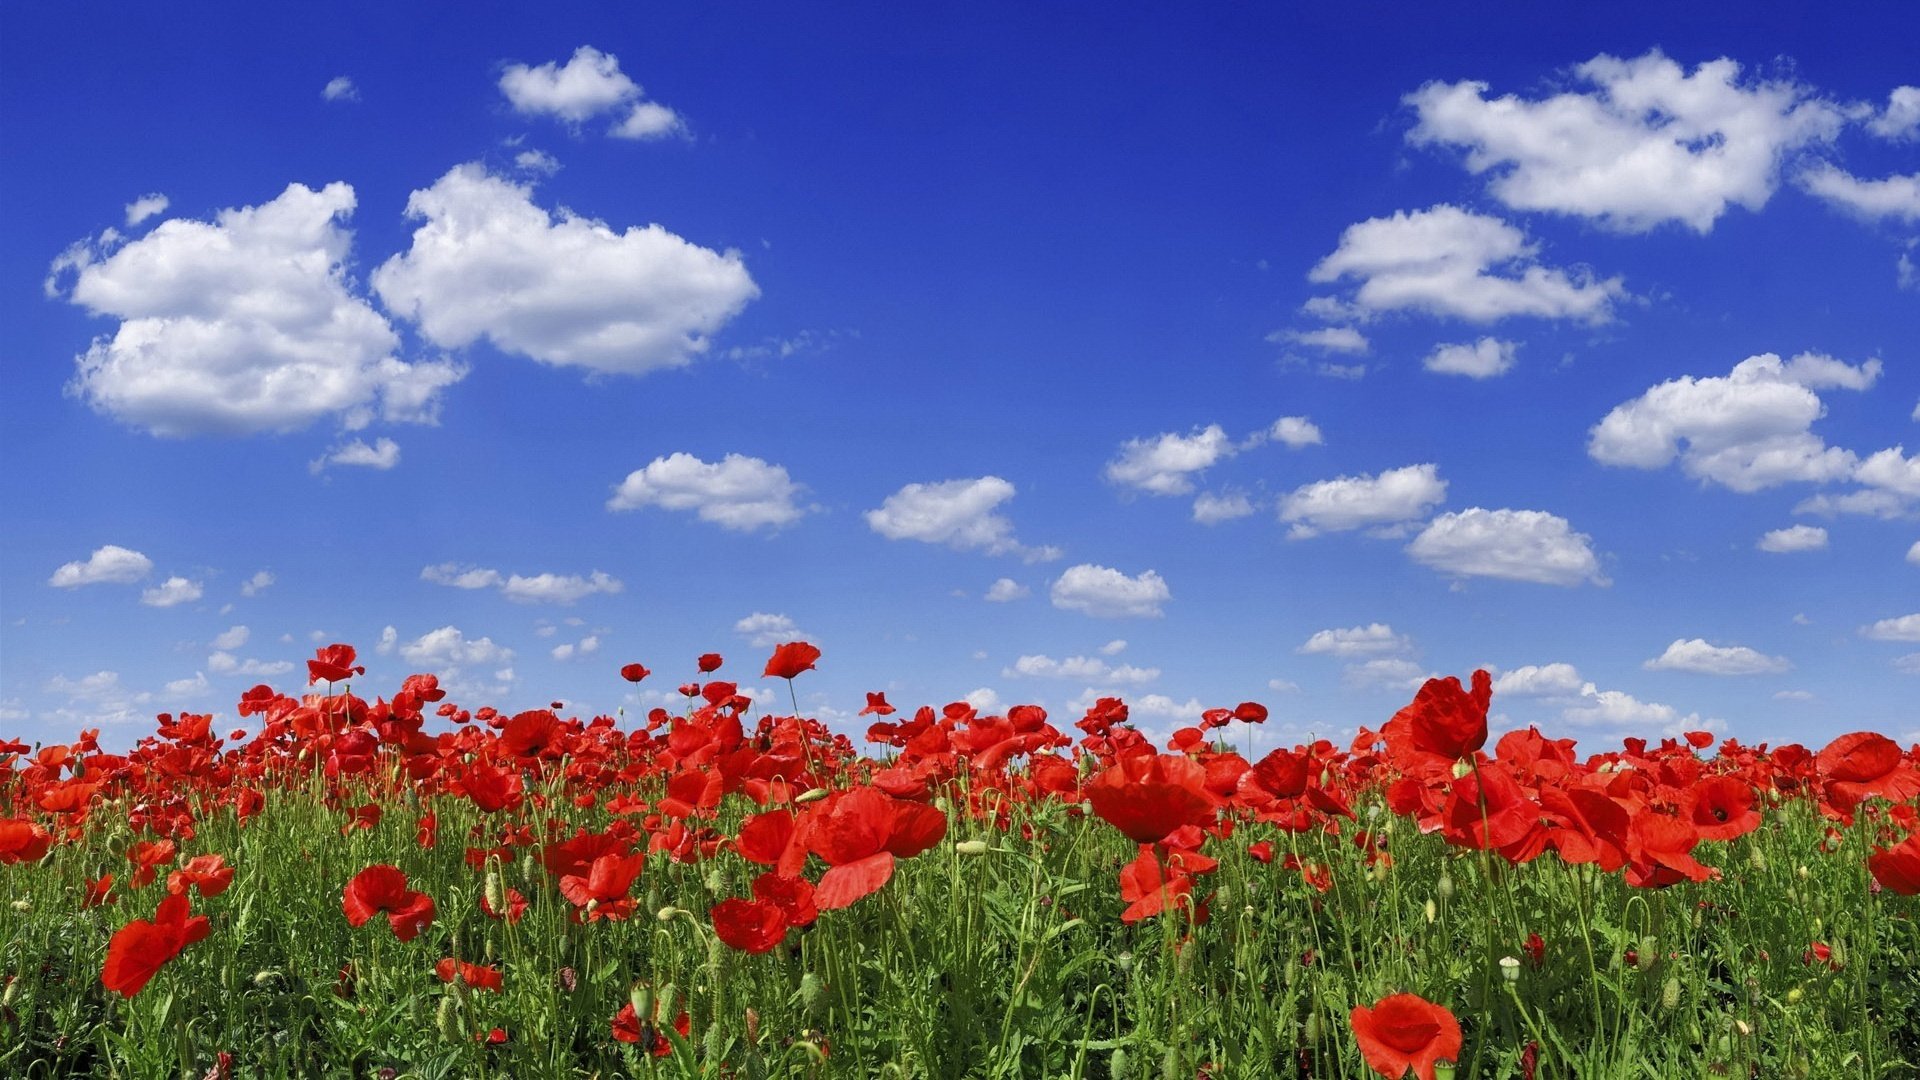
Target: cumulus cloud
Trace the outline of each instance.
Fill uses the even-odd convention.
[[[361,100],[359,92],[351,77],[343,75],[330,79],[323,88],[321,94],[323,100],[334,102],[345,101],[349,102]]]
[[[180,576],[172,576],[157,586],[142,590],[141,603],[148,606],[165,608],[199,600],[203,594],[202,584]]]
[[[638,374],[686,365],[709,349],[709,337],[759,294],[737,251],[717,252],[694,244],[655,224],[618,232],[602,222],[562,210],[555,214],[533,203],[531,187],[489,174],[479,163],[457,165],[429,188],[413,191],[406,206],[407,218],[421,222],[407,251],[390,258],[372,273],[372,286],[390,310],[418,323],[423,336],[442,348],[462,348],[484,337],[498,348],[549,364],[607,374]]]
[[[551,649],[550,654],[555,661],[564,662],[580,657],[592,655],[598,651],[600,644],[599,637],[589,634],[577,643],[564,643]]]
[[[1213,424],[1184,436],[1177,433],[1167,433],[1151,438],[1132,439],[1122,444],[1118,456],[1106,466],[1105,477],[1109,483],[1163,496],[1184,495],[1193,492],[1192,478],[1219,461],[1234,454],[1236,449],[1221,425]]]
[[[606,505],[610,511],[625,511],[650,506],[677,511],[693,510],[700,519],[735,531],[750,531],[763,527],[778,529],[799,520],[806,511],[795,502],[806,489],[793,482],[786,469],[754,457],[729,453],[718,463],[708,463],[688,453],[680,452],[658,458],[626,476]]]
[[[1067,679],[1100,682],[1116,685],[1140,685],[1157,679],[1161,673],[1160,669],[1136,667],[1128,664],[1113,666],[1098,658],[1079,656],[1057,659],[1041,654],[1020,656],[1013,665],[1003,670],[1002,676]]]
[[[1405,98],[1419,116],[1408,141],[1462,147],[1469,172],[1488,175],[1490,192],[1510,208],[1577,215],[1622,232],[1644,232],[1671,221],[1705,234],[1732,204],[1759,211],[1777,187],[1782,161],[1793,150],[1835,136],[1843,123],[1841,111],[1792,81],[1742,79],[1740,64],[1724,58],[1699,64],[1691,73],[1656,50],[1629,60],[1603,54],[1574,68],[1572,75],[1588,88],[1530,101],[1512,94],[1489,100],[1485,82],[1429,83]]]
[[[1290,524],[1289,538],[1302,539],[1326,532],[1400,525],[1422,518],[1445,497],[1447,482],[1439,478],[1435,464],[1419,464],[1383,472],[1375,476],[1346,476],[1305,485],[1279,500],[1278,520]]]
[[[1498,219],[1444,204],[1423,211],[1397,212],[1391,217],[1375,218],[1347,227],[1336,250],[1311,269],[1308,280],[1326,285],[1350,278],[1359,281],[1350,303],[1366,314],[1408,310],[1484,323],[1517,316],[1604,322],[1611,318],[1612,301],[1625,295],[1620,278],[1594,280],[1591,275],[1542,266],[1535,260],[1539,249],[1518,229]]]
[[[1011,521],[993,510],[1016,494],[1015,485],[999,477],[988,476],[975,479],[959,479],[935,483],[910,483],[888,497],[879,508],[865,512],[865,518],[872,530],[892,540],[910,539],[932,544],[943,544],[957,550],[982,550],[989,554],[1017,554],[1029,562],[1044,561],[1059,557],[1058,547],[1028,547],[1015,540]]]
[[[1432,674],[1410,659],[1395,657],[1379,657],[1347,665],[1343,670],[1343,678],[1349,685],[1365,688],[1401,689],[1418,689]]]
[[[1009,578],[1002,577],[994,581],[987,591],[984,598],[989,602],[1002,603],[1009,602],[1027,597],[1031,591],[1027,586],[1020,584]]]
[[[1341,629],[1329,629],[1318,631],[1295,651],[1304,654],[1328,655],[1341,658],[1406,652],[1412,648],[1411,640],[1404,635],[1395,633],[1388,624],[1372,623],[1365,626]]]
[[[1195,498],[1192,509],[1192,519],[1199,523],[1209,525],[1252,515],[1255,511],[1255,507],[1246,495],[1238,493],[1215,494],[1211,493],[1202,493]]]
[[[1293,449],[1297,449],[1310,445],[1318,445],[1323,443],[1321,430],[1306,417],[1300,416],[1288,416],[1276,420],[1267,431],[1268,437]]]
[[[289,661],[266,661],[250,658],[244,660],[234,656],[231,652],[221,649],[210,654],[207,661],[207,669],[217,675],[234,675],[262,679],[281,675],[293,670],[295,665]]]
[[[1644,662],[1643,667],[1649,670],[1672,670],[1714,675],[1745,675],[1781,673],[1791,669],[1792,665],[1785,657],[1768,656],[1745,646],[1715,646],[1697,639],[1677,639],[1669,645],[1662,655]]]
[[[102,583],[129,584],[148,576],[153,567],[152,561],[142,553],[116,545],[109,544],[95,550],[86,560],[69,562],[58,567],[47,581],[49,585],[60,588],[69,588]]]
[[[1439,344],[1422,362],[1426,370],[1438,373],[1459,375],[1475,379],[1485,379],[1499,376],[1512,369],[1515,363],[1516,343],[1483,336],[1475,342],[1459,344]]]
[[[1407,547],[1413,559],[1444,573],[1573,587],[1582,583],[1609,584],[1590,545],[1590,536],[1573,531],[1567,520],[1542,511],[1505,509],[1491,510],[1477,507],[1436,517]]]
[[[1726,377],[1679,377],[1654,386],[1639,397],[1615,407],[1589,431],[1588,455],[1603,464],[1644,469],[1663,468],[1678,458],[1684,472],[1704,482],[1717,483],[1742,493],[1792,482],[1823,482],[1847,477],[1855,468],[1854,454],[1828,445],[1809,429],[1825,412],[1817,388],[1867,389],[1878,378],[1883,365],[1875,358],[1856,366],[1818,354],[1801,354],[1786,362],[1770,352],[1742,360]]]
[[[125,222],[128,227],[135,227],[150,218],[165,212],[170,204],[169,197],[160,193],[151,193],[138,198],[125,206]]]
[[[1496,699],[1504,695],[1523,696],[1556,697],[1578,695],[1584,685],[1588,685],[1573,665],[1561,662],[1542,665],[1527,665],[1500,673],[1491,684]]]
[[[1858,633],[1869,639],[1885,641],[1920,641],[1920,613],[1880,620],[1868,626],[1861,627]]]
[[[1115,639],[1108,642],[1098,650],[1102,655],[1111,656],[1119,654],[1127,648],[1128,642],[1123,639]]]
[[[748,639],[749,643],[756,647],[771,647],[794,641],[806,641],[818,644],[819,638],[799,628],[791,618],[784,614],[756,612],[737,621],[734,626],[734,632]]]
[[[459,628],[448,625],[422,635],[399,646],[399,654],[403,659],[425,671],[442,671],[469,665],[489,665],[510,663],[514,657],[513,650],[494,644],[488,636],[470,640]]]
[[[400,457],[400,447],[390,438],[381,437],[371,444],[360,438],[335,447],[309,464],[310,472],[318,474],[330,466],[346,466],[372,468],[378,470],[390,470],[398,464]]]
[[[1338,326],[1309,331],[1287,331],[1269,335],[1269,340],[1291,342],[1325,351],[1353,354],[1364,354],[1369,351],[1370,343],[1362,333],[1352,327]]]
[[[1892,140],[1908,140],[1920,138],[1920,86],[1901,86],[1891,92],[1886,106],[1866,124],[1868,130],[1879,137]]]
[[[529,149],[518,152],[514,159],[516,167],[524,171],[550,177],[558,172],[562,167],[558,160],[546,152],[536,149]]]
[[[250,637],[250,628],[244,625],[236,625],[214,637],[210,644],[214,650],[229,651],[240,647],[246,644]]]
[[[1769,531],[1762,536],[1755,546],[1760,550],[1773,553],[1789,553],[1825,549],[1828,545],[1828,534],[1824,528],[1802,525],[1796,525],[1791,527]]]
[[[275,583],[275,577],[269,570],[259,570],[241,585],[241,594],[246,597],[254,597]]]
[[[470,590],[496,588],[506,598],[519,603],[568,605],[593,594],[619,594],[625,588],[621,581],[597,569],[586,576],[557,574],[549,572],[528,576],[518,574],[506,575],[493,568],[466,567],[456,563],[442,563],[423,568],[420,579],[436,584]]]
[[[1920,541],[1916,541],[1912,547],[1910,547],[1906,555],[1906,560],[1909,564],[1920,566]]]
[[[655,102],[644,101],[642,88],[621,71],[616,57],[583,44],[563,66],[553,61],[540,65],[508,64],[497,84],[516,110],[525,115],[549,115],[576,127],[586,120],[615,111],[622,116],[607,133],[620,138],[653,138],[673,133],[682,127],[680,118],[670,109]]]
[[[80,356],[66,392],[97,411],[157,435],[240,434],[301,429],[326,416],[353,430],[374,420],[434,423],[440,391],[466,375],[466,368],[447,360],[404,363],[393,356],[399,340],[385,319],[350,289],[346,270],[351,238],[341,224],[356,206],[353,188],[337,181],[316,192],[296,182],[267,204],[220,211],[211,223],[175,217],[125,245],[83,244],[57,259],[46,289],[90,311],[122,320],[112,337],[100,337]]]
[[[1682,731],[1713,727],[1712,722],[1704,721],[1695,713],[1683,717],[1670,705],[1642,701],[1623,691],[1611,690],[1600,691],[1589,682],[1583,687],[1579,702],[1562,711],[1562,719],[1573,724],[1610,729],[1643,735],[1652,734],[1678,735]]]
[[[1823,163],[1800,174],[1798,181],[1805,190],[1830,204],[1855,216],[1871,221],[1885,219],[1906,224],[1920,223],[1920,173],[1892,176],[1875,180],[1862,179],[1829,163]]]
[[[1160,606],[1171,599],[1169,587],[1158,573],[1149,569],[1132,578],[1118,570],[1093,564],[1080,564],[1069,568],[1053,583],[1050,593],[1052,605],[1056,608],[1081,612],[1090,616],[1106,618],[1133,617],[1160,617],[1163,613]]]

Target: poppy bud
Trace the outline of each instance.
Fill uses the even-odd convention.
[[[746,1037],[750,1046],[758,1043],[760,1032],[760,1018],[756,1009],[750,1007],[745,1010],[745,1021]]]
[[[980,840],[959,841],[954,844],[954,849],[958,854],[972,856],[984,855],[989,849],[987,842]]]
[[[436,1026],[441,1036],[448,1041],[457,1041],[459,1037],[456,1012],[456,999],[449,994],[441,999],[436,1014]]]
[[[1789,990],[1786,996],[1786,1001],[1788,1005],[1797,1005],[1805,998],[1805,993],[1803,989],[1799,987],[1794,987]]]
[[[1311,1045],[1319,1042],[1322,1034],[1322,1023],[1319,1012],[1315,1011],[1309,1013],[1305,1019],[1303,1030],[1304,1040]]]
[[[1651,936],[1646,936],[1641,939],[1637,958],[1636,967],[1643,972],[1651,969],[1657,960],[1658,952],[1658,940]]]
[[[1435,1061],[1435,1074],[1436,1080],[1455,1080],[1456,1074],[1456,1066],[1454,1062],[1448,1061]]]
[[[801,977],[798,993],[803,1009],[810,1015],[815,1013],[824,1000],[824,984],[817,974],[807,971]]]
[[[639,1022],[645,1023],[653,1017],[653,995],[650,987],[641,982],[635,982],[629,988],[629,1001]]]
[[[657,1015],[671,1016],[675,1014],[677,1001],[677,990],[674,983],[666,983],[661,986],[656,996],[655,1010]]]
[[[520,872],[523,883],[532,884],[536,881],[539,870],[539,864],[533,852],[528,850],[521,862]]]
[[[1427,921],[1430,924],[1436,921],[1437,915],[1437,906],[1432,899],[1427,899],[1424,905],[1424,914]]]
[[[1162,1054],[1161,1071],[1162,1080],[1177,1080],[1181,1075],[1179,1058],[1175,1047],[1169,1044]]]
[[[1808,880],[1810,876],[1810,872],[1807,866],[1801,865],[1796,868],[1796,875],[1802,880]]]
[[[1508,956],[1500,958],[1498,964],[1502,978],[1509,983],[1518,983],[1520,976],[1520,962],[1517,957]]]
[[[1847,955],[1846,944],[1840,940],[1832,943],[1829,964],[1832,969],[1837,970],[1845,966]]]
[[[253,976],[252,981],[256,988],[266,989],[281,979],[281,973],[275,970],[268,969],[259,971]]]
[[[730,1040],[725,1028],[717,1023],[710,1023],[703,1035],[702,1047],[708,1061],[718,1061],[723,1058]]]
[[[822,787],[816,787],[808,790],[795,797],[793,801],[797,804],[804,804],[814,802],[824,798],[829,794],[829,789]]]
[[[488,907],[494,911],[504,913],[506,909],[503,883],[500,875],[497,870],[489,870],[484,877],[483,895]]]
[[[1661,1005],[1665,1010],[1674,1010],[1679,1004],[1681,996],[1681,986],[1678,978],[1670,976],[1663,985],[1661,995]]]
[[[1109,1075],[1115,1080],[1125,1080],[1130,1075],[1128,1071],[1129,1063],[1124,1048],[1116,1047],[1112,1052],[1110,1059]]]
[[[1455,892],[1455,883],[1449,874],[1443,872],[1436,885],[1436,891],[1440,900],[1447,901],[1451,899]]]
[[[1750,851],[1749,859],[1750,865],[1755,871],[1764,872],[1767,868],[1767,859],[1760,848],[1756,847]]]
[[[0,1007],[11,1007],[17,996],[17,988],[21,979],[9,975],[4,991],[0,991]]]
[[[12,908],[17,912],[24,913],[29,913],[34,909],[31,900],[25,899],[20,899],[12,902]]]

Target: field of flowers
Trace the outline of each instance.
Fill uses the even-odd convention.
[[[1702,733],[1585,756],[1530,728],[1487,745],[1488,675],[1429,681],[1406,708],[1343,748],[1324,741],[1249,758],[1232,748],[1268,712],[1256,702],[1216,710],[1156,747],[1113,698],[1070,720],[1024,705],[990,717],[961,704],[901,711],[870,693],[865,748],[800,715],[753,715],[716,655],[700,657],[676,715],[657,708],[643,722],[458,707],[424,674],[371,701],[353,692],[354,649],[320,648],[302,697],[256,686],[238,704],[258,734],[221,738],[205,715],[168,716],[128,754],[106,753],[89,732],[68,746],[0,742],[0,1076],[1406,1077],[1909,1077],[1920,1075],[1920,850],[1917,755],[1874,733],[1846,734],[1819,750],[1720,743]],[[815,666],[818,649],[795,642],[775,649],[763,675],[792,680]]]

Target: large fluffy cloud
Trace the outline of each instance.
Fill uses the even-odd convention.
[[[1624,232],[1642,232],[1671,221],[1705,233],[1731,204],[1758,211],[1777,188],[1783,158],[1795,148],[1834,136],[1844,122],[1841,112],[1794,82],[1743,80],[1739,64],[1724,58],[1700,64],[1691,73],[1656,50],[1630,60],[1602,54],[1572,69],[1576,79],[1590,88],[1530,101],[1511,94],[1489,100],[1485,82],[1429,83],[1405,98],[1419,116],[1409,141],[1463,147],[1468,170],[1489,175],[1492,194],[1511,208],[1579,215]]]
[[[142,553],[116,545],[109,544],[95,550],[87,560],[68,562],[57,568],[48,580],[49,585],[61,588],[71,588],[86,585],[106,583],[129,584],[137,581],[149,574],[153,567],[152,561]]]
[[[1279,505],[1279,520],[1292,526],[1288,535],[1295,539],[1310,537],[1323,532],[1402,525],[1423,518],[1432,507],[1445,499],[1447,482],[1439,478],[1435,464],[1420,464],[1382,472],[1376,476],[1346,476],[1304,485],[1283,498]]]
[[[1810,193],[1845,211],[1870,221],[1883,218],[1905,224],[1920,223],[1920,173],[1897,175],[1875,180],[1864,180],[1827,162],[1800,174],[1799,183]]]
[[[1318,631],[1295,651],[1304,654],[1319,654],[1345,658],[1359,656],[1399,653],[1408,651],[1413,643],[1404,635],[1395,633],[1389,624],[1373,623],[1368,625],[1341,629],[1329,629]]]
[[[1059,549],[1049,546],[1031,547],[1016,541],[1011,520],[993,511],[1017,493],[1014,485],[998,476],[905,485],[864,516],[872,530],[892,540],[908,539],[965,550],[982,550],[990,554],[1018,554],[1031,563],[1059,557]]]
[[[1746,646],[1715,646],[1702,639],[1677,639],[1670,644],[1662,655],[1644,662],[1643,667],[1649,670],[1670,670],[1716,675],[1746,675],[1782,673],[1793,666],[1785,657],[1768,656]]]
[[[1588,455],[1603,464],[1648,469],[1662,468],[1678,457],[1686,474],[1746,493],[1794,481],[1821,482],[1847,477],[1854,471],[1854,454],[1828,445],[1809,428],[1825,411],[1816,389],[1835,388],[1862,390],[1872,385],[1882,369],[1878,359],[1855,366],[1818,354],[1801,354],[1784,363],[1776,354],[1763,354],[1741,361],[1727,377],[1681,377],[1663,382],[1611,411],[1589,432]]]
[[[498,83],[501,90],[520,114],[550,115],[575,126],[599,114],[616,111],[625,114],[607,133],[616,137],[638,139],[670,135],[684,126],[672,110],[656,102],[644,101],[642,88],[620,70],[617,57],[585,45],[579,47],[564,66],[551,61],[537,66],[508,64]]]
[[[627,511],[653,505],[668,510],[694,510],[700,519],[731,529],[745,532],[762,527],[779,528],[797,521],[806,511],[795,502],[805,489],[792,480],[785,468],[754,457],[730,454],[711,464],[682,451],[657,459],[626,476],[606,505],[610,511]]]
[[[113,336],[97,338],[79,358],[67,393],[122,422],[163,436],[296,430],[333,415],[349,428],[360,428],[377,416],[392,421],[433,422],[439,392],[466,373],[452,361],[405,363],[393,356],[399,340],[385,319],[350,289],[345,267],[352,238],[342,224],[356,206],[353,188],[337,181],[317,191],[295,183],[267,204],[220,211],[211,222],[177,218],[163,222],[144,237],[120,245],[113,233],[72,247],[55,262],[46,289],[95,313],[122,320]]]
[[[1332,283],[1349,278],[1359,281],[1349,305],[1362,315],[1411,309],[1483,323],[1519,316],[1603,322],[1610,318],[1612,301],[1625,294],[1619,277],[1595,281],[1590,275],[1541,266],[1535,259],[1539,249],[1518,229],[1498,219],[1444,204],[1422,211],[1402,212],[1348,226],[1336,250],[1313,268],[1308,278],[1315,283]]]
[[[429,188],[413,191],[406,206],[407,217],[421,221],[408,251],[390,258],[372,274],[372,285],[388,308],[418,322],[425,337],[444,348],[463,347],[485,337],[500,349],[558,366],[575,366],[602,373],[637,374],[686,364],[709,348],[709,336],[759,294],[737,252],[717,252],[694,244],[655,224],[618,232],[601,222],[561,210],[556,215],[533,203],[531,187],[492,175],[476,162],[455,167]]]
[[[1158,617],[1162,615],[1161,605],[1171,599],[1170,588],[1158,573],[1150,569],[1131,577],[1118,570],[1093,564],[1081,564],[1069,568],[1052,584],[1050,596],[1053,606],[1060,609],[1078,611],[1094,617]]]
[[[1236,451],[1233,442],[1218,423],[1185,435],[1166,433],[1153,438],[1133,438],[1122,445],[1118,456],[1106,465],[1105,476],[1110,483],[1162,496],[1190,494],[1193,490],[1193,477]]]
[[[1492,510],[1477,507],[1436,517],[1408,546],[1408,552],[1419,562],[1446,573],[1574,587],[1584,582],[1607,585],[1587,535],[1574,532],[1567,520],[1542,511],[1502,509]]]

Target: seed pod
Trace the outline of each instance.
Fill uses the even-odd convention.
[[[1520,976],[1520,962],[1516,957],[1506,956],[1499,959],[1498,964],[1501,976],[1507,983],[1518,983]]]
[[[1749,859],[1750,866],[1756,871],[1764,872],[1768,865],[1766,857],[1760,848],[1756,847],[1750,850]]]
[[[717,895],[723,894],[728,891],[726,877],[723,870],[716,864],[707,874],[704,882],[708,892]]]
[[[719,1023],[710,1022],[702,1036],[702,1047],[707,1061],[718,1061],[722,1059],[727,1048],[728,1038],[725,1028]]]
[[[1180,1080],[1181,1076],[1180,1063],[1176,1048],[1171,1044],[1166,1047],[1163,1053],[1161,1065],[1161,1074],[1162,1080]]]
[[[645,1023],[653,1017],[653,994],[651,988],[643,982],[635,982],[629,988],[629,1003],[632,1007],[638,1022]]]
[[[793,800],[797,804],[805,804],[817,801],[824,798],[829,794],[829,789],[822,787],[815,787],[802,793]]]
[[[816,1014],[824,1003],[824,984],[817,974],[809,971],[802,975],[799,986],[799,997],[804,1011],[811,1015]]]
[[[1663,1008],[1670,1011],[1676,1008],[1679,1004],[1681,996],[1681,985],[1679,980],[1676,976],[1671,976],[1663,983],[1661,995],[1661,1004]]]
[[[1318,1011],[1308,1012],[1303,1027],[1303,1035],[1305,1042],[1310,1045],[1317,1044],[1321,1038],[1323,1025]]]
[[[539,863],[532,851],[528,851],[521,860],[520,871],[522,883],[530,885],[536,881],[536,876],[540,868]]]

